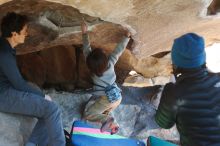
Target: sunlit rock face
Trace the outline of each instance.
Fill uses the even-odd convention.
[[[80,21],[84,17],[89,26],[92,47],[102,48],[109,54],[124,35],[125,31],[125,26],[132,34],[132,39],[126,51],[117,64],[117,71],[125,71],[125,75],[131,68],[146,77],[153,77],[163,75],[169,75],[171,70],[170,63],[170,59],[166,57],[156,58],[150,56],[162,52],[170,51],[173,40],[184,33],[189,32],[195,32],[205,37],[207,45],[219,40],[218,37],[220,33],[218,14],[218,9],[219,5],[217,1],[207,0],[190,0],[184,1],[168,0],[164,1],[156,0],[149,0],[145,1],[139,0],[119,0],[107,1],[99,0],[91,2],[80,0],[75,1],[57,0],[40,1],[34,0],[30,1],[26,0],[1,0],[0,19],[9,11],[14,11],[28,15],[33,20],[30,24],[29,29],[29,36],[24,45],[20,45],[17,53],[21,55],[36,52],[40,52],[50,48],[49,50],[52,51],[61,46],[68,49],[70,45],[80,47],[82,44],[80,30]],[[71,82],[76,75],[74,74],[70,78]],[[119,77],[118,80],[123,80],[125,76]],[[70,58],[75,59],[74,54]],[[29,60],[29,64],[33,63]]]
[[[164,1],[160,0],[149,0],[145,1],[137,0],[115,0],[109,1],[97,0],[91,3],[87,1],[81,0],[74,1],[58,0],[48,0],[48,1],[62,4],[66,6],[71,6],[78,9],[82,13],[87,14],[91,16],[100,18],[103,20],[124,25],[129,25],[133,30],[137,32],[137,45],[144,46],[139,49],[145,54],[141,54],[141,56],[146,54],[147,56],[158,52],[167,49],[169,50],[170,44],[175,37],[180,35],[185,32],[192,31],[196,31],[204,35],[209,38],[217,37],[213,33],[212,35],[209,25],[213,24],[213,28],[218,28],[215,24],[220,22],[218,20],[210,19],[206,19],[207,9],[212,1],[213,0],[188,0],[184,1],[168,0]],[[35,14],[34,10],[37,5],[40,6],[37,2],[32,2],[32,7],[27,7],[26,10],[30,9],[34,12],[31,14]],[[8,2],[10,0],[2,0],[1,4]],[[57,6],[53,14],[56,14],[56,10],[60,10]],[[54,9],[50,2],[51,6],[46,9]],[[20,2],[17,0],[12,3],[15,4]],[[203,27],[209,30],[204,31]],[[27,1],[23,1],[23,3],[28,3]],[[20,11],[17,6],[17,11]],[[47,2],[40,2],[45,4]],[[65,15],[69,15],[66,12]],[[43,6],[41,3],[41,8]]]
[[[193,31],[205,36],[208,44],[212,43],[218,37],[219,31],[220,33],[218,24],[220,23],[218,19],[212,19],[215,17],[207,17],[207,10],[212,1],[213,0],[187,0],[183,1],[173,0],[144,0],[114,0],[110,1],[104,0],[97,0],[91,3],[87,1],[81,0],[74,1],[58,0],[50,0],[48,1],[61,3],[66,5],[70,5],[76,8],[81,12],[93,16],[98,17],[106,21],[131,26],[129,27],[138,33],[135,37],[137,51],[135,53],[141,55],[139,56],[144,57],[166,50],[170,50],[170,47],[174,38],[184,33]],[[218,6],[218,0],[214,0],[213,6],[216,12]]]
[[[97,0],[92,2],[80,0],[75,1],[57,0],[40,1],[34,0],[1,0],[0,19],[9,11],[14,11],[28,15],[33,20],[29,26],[29,36],[24,45],[18,46],[18,54],[22,55],[34,52],[40,52],[39,54],[46,49],[53,51],[60,47],[68,48],[72,46],[78,47],[82,46],[80,27],[80,21],[84,17],[89,26],[92,48],[102,48],[109,54],[121,39],[126,31],[125,28],[132,32],[132,40],[129,44],[125,52],[120,59],[117,65],[117,72],[122,72],[118,78],[119,81],[123,81],[125,75],[132,69],[146,77],[165,76],[170,75],[171,65],[170,59],[166,57],[157,58],[150,56],[162,52],[170,51],[173,40],[184,33],[189,32],[195,32],[205,37],[207,46],[217,40],[220,33],[218,15],[218,3],[211,0],[188,0],[184,1],[168,0],[164,1],[160,0],[149,0],[145,1],[139,0],[115,0],[109,1]],[[19,57],[25,62],[32,63],[32,61],[27,61],[24,59],[29,57]],[[69,57],[75,60],[74,54],[68,54]],[[69,79],[72,81],[75,76],[73,72]],[[64,58],[60,57],[59,61],[68,62]],[[42,84],[49,81],[38,81]],[[88,74],[83,74],[83,76],[88,76]],[[51,56],[45,56],[47,59]],[[210,13],[214,14],[206,16]]]
[[[77,52],[82,46],[80,27],[80,21],[84,18],[89,26],[89,32],[92,48],[102,48],[108,55],[115,48],[116,44],[120,41],[128,29],[132,34],[132,38],[123,54],[116,65],[117,81],[122,83],[130,70],[134,70],[145,77],[150,78],[160,76],[169,76],[171,72],[171,64],[169,52],[172,46],[172,43],[175,38],[187,32],[195,32],[205,37],[207,46],[213,43],[219,41],[220,27],[220,20],[218,19],[219,3],[217,0],[187,0],[185,1],[169,0],[164,1],[160,0],[114,0],[110,1],[102,0],[98,0],[91,2],[80,0],[73,1],[59,0],[37,1],[39,0],[1,0],[0,5],[0,20],[9,10],[28,15],[32,20],[29,26],[29,35],[26,40],[26,43],[17,47],[18,63],[22,72],[25,77],[41,86],[53,84],[64,86],[65,89],[72,89],[76,86],[83,87],[88,87],[90,80],[90,74],[85,64],[85,59],[81,51]],[[156,56],[158,53],[163,55]]]

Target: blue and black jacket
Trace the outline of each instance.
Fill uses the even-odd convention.
[[[44,94],[39,90],[33,87],[26,82],[21,75],[17,65],[16,58],[16,50],[10,46],[9,42],[5,39],[4,38],[0,38],[0,93],[1,93],[10,88],[13,88],[20,91],[28,92],[39,95],[44,97]]]
[[[176,124],[178,130],[180,134],[180,138],[181,146],[220,146],[220,77],[216,74],[208,73],[207,69],[202,68],[197,70],[189,72],[184,73],[178,77],[176,83],[169,83],[165,85],[164,89],[158,109],[156,113],[155,119],[159,126],[166,129],[170,128]]]

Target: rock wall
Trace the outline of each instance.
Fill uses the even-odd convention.
[[[120,126],[120,130],[118,134],[129,137],[140,139],[145,141],[149,135],[153,135],[161,138],[173,141],[179,141],[179,136],[175,126],[174,128],[168,130],[160,128],[154,121],[154,117],[158,104],[160,97],[155,96],[158,91],[159,86],[149,87],[122,87],[122,94],[123,98],[122,102],[118,108],[114,111],[113,111],[112,115]],[[19,115],[8,114],[0,112],[0,123],[1,127],[0,132],[0,146],[23,146],[24,142],[26,142],[36,122],[36,119]],[[91,95],[82,91],[73,93],[63,92],[58,92],[54,90],[48,90],[44,92],[49,94],[52,98],[60,107],[62,112],[62,116],[64,127],[68,131],[70,131],[73,121],[81,119],[82,114],[86,104]]]
[[[2,113],[0,111],[0,126],[1,124],[0,133],[0,146],[23,146],[24,144],[27,140],[36,122],[36,119],[30,118],[31,117],[26,117],[19,115],[10,114]]]
[[[209,45],[220,40],[219,37],[220,32],[218,14],[218,4],[212,3],[212,0],[187,0],[183,1],[175,0],[148,0],[144,1],[140,0],[115,0],[109,1],[97,0],[91,3],[81,0],[74,1],[56,0],[41,1],[33,0],[32,1],[26,0],[1,0],[0,19],[7,11],[14,11],[26,14],[31,17],[33,21],[30,25],[29,29],[30,33],[25,45],[21,45],[18,50],[18,54],[25,54],[42,50],[49,48],[56,48],[60,46],[64,46],[81,45],[80,20],[84,17],[88,23],[93,47],[97,47],[102,48],[108,52],[112,51],[115,45],[119,42],[123,35],[125,28],[132,32],[132,41],[127,51],[120,61],[119,70],[126,70],[126,72],[133,69],[146,77],[152,77],[170,74],[169,59],[164,59],[167,61],[161,61],[158,59],[150,56],[162,52],[170,51],[173,39],[187,32],[196,32],[205,37],[206,45]],[[217,15],[207,16],[208,12],[211,8],[215,9]],[[164,66],[168,66],[168,69],[164,70]],[[127,60],[123,62],[122,60]]]

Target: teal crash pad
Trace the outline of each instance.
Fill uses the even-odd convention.
[[[149,136],[148,141],[148,146],[178,146],[175,144],[171,143],[164,140],[162,140],[153,136]]]

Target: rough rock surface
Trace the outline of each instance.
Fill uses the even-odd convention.
[[[178,141],[179,137],[175,127],[169,130],[165,130],[158,127],[158,125],[154,122],[154,118],[155,110],[158,105],[159,98],[155,98],[154,94],[158,91],[158,85],[153,87],[122,87],[123,93],[123,99],[122,103],[112,114],[120,126],[120,130],[119,134],[127,137],[131,137],[140,139],[145,140],[150,135],[154,135],[169,140]],[[8,114],[0,113],[0,124],[2,127],[0,131],[0,146],[20,146],[26,141],[29,134],[32,129],[34,122],[36,122],[34,119],[21,116]],[[50,95],[53,99],[53,100],[59,104],[62,111],[63,123],[66,130],[70,131],[72,124],[73,120],[81,119],[81,115],[86,104],[91,95],[84,92],[72,93],[62,92],[58,92],[54,90],[47,90],[46,93]]]
[[[23,146],[25,141],[26,141],[36,122],[36,119],[19,115],[9,114],[4,113],[0,113],[0,126],[1,124],[0,133],[0,146]]]
[[[170,46],[172,42],[175,37],[180,35],[185,32],[191,31],[195,31],[199,33],[204,35],[207,39],[209,44],[214,41],[216,41],[215,38],[218,38],[219,30],[218,32],[218,27],[219,19],[214,19],[206,16],[208,7],[213,0],[188,0],[184,1],[172,0],[149,0],[145,1],[137,0],[116,0],[108,1],[98,0],[92,3],[86,1],[80,0],[76,1],[54,0],[47,0],[49,1],[71,6],[78,9],[82,13],[88,14],[88,15],[101,18],[103,20],[119,24],[130,26],[131,29],[137,32],[137,38],[135,38],[136,43],[139,52],[138,54],[142,57],[151,55],[166,50],[170,50]]]
[[[42,1],[32,0],[33,1],[25,0],[1,0],[0,19],[7,11],[14,11],[27,14],[34,20],[30,27],[30,35],[27,39],[27,43],[19,47],[18,54],[24,54],[49,48],[56,48],[59,46],[81,45],[79,27],[82,16],[86,19],[90,27],[93,47],[98,47],[102,48],[108,52],[113,49],[117,42],[119,42],[124,32],[122,26],[126,27],[133,33],[131,45],[128,47],[129,51],[124,55],[120,61],[124,60],[124,67],[119,66],[120,70],[129,70],[133,69],[140,73],[146,77],[153,77],[163,75],[169,75],[171,69],[163,66],[169,66],[170,62],[169,60],[160,62],[158,58],[149,57],[160,52],[165,52],[170,50],[173,39],[187,32],[196,32],[205,37],[207,46],[214,42],[218,42],[220,32],[218,14],[218,3],[211,0],[187,0],[183,1],[173,0],[149,0],[145,1],[139,0],[115,0],[109,1],[97,0],[91,3],[87,1],[77,0],[78,1],[55,0]],[[211,9],[214,9],[216,15],[207,16]]]

